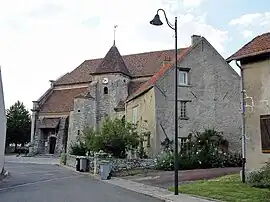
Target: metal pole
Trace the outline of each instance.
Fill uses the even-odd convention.
[[[242,107],[241,105],[242,111],[242,182],[245,183],[246,181],[245,171],[246,159],[246,138],[245,121],[245,96],[244,79],[244,75],[243,70],[239,64],[235,60],[236,65],[240,68],[241,72],[241,101]]]
[[[246,139],[245,122],[245,96],[244,83],[243,70],[241,67],[241,83],[242,99],[242,182],[245,183],[246,181],[245,176],[245,172],[246,156]]]
[[[178,195],[178,76],[177,59],[177,23],[177,17],[175,17],[175,160],[174,164],[175,170],[175,180],[174,178],[175,184],[175,195]]]

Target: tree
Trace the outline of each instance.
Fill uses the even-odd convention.
[[[15,152],[17,149],[17,144],[21,144],[23,145],[29,142],[30,141],[31,125],[31,120],[29,111],[28,111],[23,103],[19,101],[18,101],[10,107],[6,112],[7,116],[7,144],[14,143],[15,145]]]
[[[140,137],[136,131],[136,127],[132,124],[118,118],[114,119],[107,118],[103,123],[100,131],[96,131],[92,128],[86,129],[82,138],[85,143],[88,150],[93,151],[99,152],[97,151],[103,150],[104,152],[112,154],[112,156],[122,158],[126,158],[126,151],[138,147],[140,141]]]

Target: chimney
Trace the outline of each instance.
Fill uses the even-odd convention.
[[[38,101],[32,101],[33,103],[33,107],[32,111],[36,111],[39,107],[39,105]]]
[[[51,87],[53,87],[55,82],[54,80],[49,80],[50,84],[51,82]]]
[[[201,38],[201,36],[197,35],[192,35],[191,38],[191,45],[193,45],[198,42]]]
[[[163,66],[171,62],[172,60],[173,59],[169,56],[165,56],[163,62]]]

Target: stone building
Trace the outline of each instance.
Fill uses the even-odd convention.
[[[55,81],[51,81],[51,87],[39,100],[34,102],[32,118],[32,130],[31,137],[34,153],[52,153],[59,155],[61,151],[66,151],[71,142],[76,140],[76,136],[82,132],[85,127],[90,126],[98,129],[102,120],[107,116],[116,116],[121,117],[125,116],[128,121],[140,124],[139,130],[150,131],[150,135],[146,139],[149,154],[156,154],[160,149],[160,141],[165,137],[165,132],[171,137],[173,133],[173,88],[173,66],[174,50],[156,51],[122,56],[114,44],[103,58],[90,60],[86,60],[74,70]],[[199,130],[205,127],[216,127],[225,134],[235,147],[239,141],[240,135],[240,91],[239,87],[240,77],[226,62],[204,37],[193,35],[191,47],[183,48],[178,50],[179,60],[179,76],[181,83],[179,83],[180,97],[180,134],[186,136],[193,130]]]
[[[4,95],[2,81],[1,68],[0,71],[0,180],[4,172],[4,167],[5,157],[5,153],[6,135],[6,120],[7,122],[6,115],[4,99]]]
[[[270,62],[270,33],[266,33],[256,37],[242,47],[226,60],[229,62],[236,61],[241,70],[244,85],[243,85],[245,100],[245,113],[246,145],[246,168],[249,170],[257,169],[262,167],[269,161],[270,147],[270,109],[269,105],[270,95],[270,70],[269,66]]]
[[[186,143],[188,135],[195,132],[202,132],[207,128],[213,128],[219,132],[222,132],[224,136],[229,142],[229,150],[239,151],[240,147],[241,129],[240,90],[240,77],[235,71],[216,50],[204,37],[197,36],[193,36],[191,46],[181,50],[178,56],[178,123],[179,127],[178,131],[179,145]],[[175,67],[172,63],[163,66],[145,83],[131,96],[127,100],[127,108],[126,112],[127,120],[133,121],[135,116],[135,121],[138,121],[139,129],[145,130],[151,133],[150,137],[146,137],[145,145],[149,154],[154,154],[160,150],[161,142],[167,137],[174,141],[174,131],[175,115],[174,111],[175,99]]]

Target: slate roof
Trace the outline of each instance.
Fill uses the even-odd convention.
[[[226,60],[227,62],[231,62],[233,60],[239,60],[247,57],[254,56],[270,52],[270,31],[269,33],[265,33],[256,37],[246,44],[235,53]]]
[[[172,50],[167,50],[148,52],[135,54],[127,55],[122,56],[124,62],[127,69],[130,74],[130,76],[134,78],[138,77],[151,76],[162,66],[163,62],[166,58],[174,58],[174,49],[170,49]],[[85,83],[90,82],[92,78],[91,74],[93,74],[98,67],[102,62],[102,58],[97,59],[87,60],[84,62],[71,72],[66,74],[57,80],[55,81],[55,85],[63,85],[81,83]]]
[[[74,100],[75,97],[82,93],[87,92],[88,88],[86,87],[82,88],[78,88],[59,90],[53,90],[53,91],[47,99],[45,103],[41,106],[40,111],[41,112],[51,113],[52,112],[68,112],[73,110]]]
[[[127,68],[125,63],[116,46],[114,46],[116,45],[112,46],[102,61],[96,69],[94,73],[94,74],[98,74],[115,73],[122,73],[126,75],[130,76],[129,70]]]

